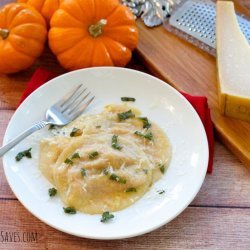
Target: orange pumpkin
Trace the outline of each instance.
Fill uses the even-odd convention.
[[[19,3],[26,3],[32,6],[42,14],[48,23],[49,23],[51,17],[55,11],[56,10],[57,10],[59,6],[62,1],[63,0],[18,0]]]
[[[32,7],[25,4],[12,3],[7,5],[0,9],[0,73],[12,73],[20,71],[25,69],[32,65],[36,58],[42,53],[46,39],[47,33],[45,20],[44,19],[39,12],[38,12]]]
[[[49,45],[52,51],[56,56],[61,65],[68,70],[72,70],[94,66],[125,66],[131,59],[131,50],[136,47],[138,40],[138,32],[133,15],[128,8],[120,4],[118,0],[64,0],[60,7],[51,18],[49,36]]]

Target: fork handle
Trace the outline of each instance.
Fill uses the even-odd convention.
[[[47,121],[41,121],[37,123],[33,125],[33,126],[26,130],[18,136],[12,140],[2,147],[0,149],[0,157],[2,157],[2,156],[16,145],[25,138],[30,135],[36,131],[41,129],[50,123],[46,122]]]

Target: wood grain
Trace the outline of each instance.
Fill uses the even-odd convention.
[[[219,206],[250,207],[250,187],[249,183],[250,179],[250,171],[246,168],[244,168],[242,164],[236,157],[232,157],[232,154],[223,146],[219,143],[215,143],[214,170],[212,174],[213,175],[207,174],[204,182],[200,191],[195,199],[192,203],[192,205],[201,206]]]
[[[12,117],[12,116],[14,112],[15,111],[4,110],[0,110],[0,143],[2,146],[2,142],[4,134],[11,117]]]
[[[138,19],[137,24],[139,28],[140,34],[139,44],[137,48],[138,55],[142,61],[153,74],[175,87],[177,89],[195,95],[202,95],[207,97],[212,112],[212,119],[219,136],[224,144],[243,162],[250,168],[250,123],[228,118],[221,115],[218,106],[218,100],[216,82],[217,82],[216,71],[216,65],[215,58],[211,56],[167,31],[161,26],[153,29],[145,27],[145,25]],[[241,11],[250,16],[250,11],[239,7]]]
[[[3,198],[11,198],[11,199],[15,198],[15,197],[8,184],[4,174],[2,159],[0,159],[0,199]],[[10,119],[14,112],[15,111],[4,110],[0,110],[0,145],[2,145],[2,142],[4,134]]]
[[[0,212],[1,232],[17,232],[21,239],[24,232],[37,232],[37,242],[4,242],[0,233],[0,249],[6,250],[9,249],[48,249],[52,250],[85,249],[125,249],[136,249],[140,250],[147,249],[214,249],[249,249],[250,241],[249,235],[250,219],[250,209],[210,208],[203,208],[189,207],[173,221],[159,229],[151,233],[141,236],[129,239],[113,241],[96,241],[67,235],[52,228],[46,225],[37,219],[24,209],[22,205],[17,201],[1,201]],[[83,227],[88,225],[83,223]]]
[[[238,2],[243,6],[247,7],[246,8],[250,9],[250,1],[248,0],[239,0]]]

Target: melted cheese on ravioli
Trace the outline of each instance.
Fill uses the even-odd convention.
[[[40,152],[39,163],[40,169],[47,179],[54,185],[55,185],[62,200],[68,206],[74,207],[77,210],[85,213],[94,214],[102,213],[106,211],[117,211],[129,206],[139,199],[148,191],[152,184],[160,178],[167,167],[171,156],[171,148],[168,140],[164,132],[156,124],[152,123],[150,128],[144,130],[142,120],[138,119],[139,111],[126,105],[107,105],[102,113],[95,115],[83,115],[70,124],[61,129],[60,134],[53,137],[42,140],[40,144]],[[128,111],[132,110],[136,117],[123,120],[119,120],[117,114]],[[82,130],[82,135],[75,137],[70,137],[70,132],[75,128]],[[121,149],[112,148],[112,137],[117,134],[117,142]],[[153,140],[140,136],[152,132]],[[95,157],[89,156],[94,152],[99,152]],[[135,131],[139,131],[141,135],[135,134]],[[65,164],[66,159],[71,160]]]

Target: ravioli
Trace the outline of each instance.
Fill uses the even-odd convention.
[[[149,190],[153,183],[161,177],[168,166],[171,156],[171,146],[163,130],[153,123],[149,122],[144,118],[139,118],[140,112],[136,109],[132,108],[127,105],[112,105],[105,106],[103,113],[92,115],[84,115],[63,128],[55,136],[45,139],[40,142],[40,147],[39,166],[42,173],[56,188],[63,202],[68,206],[73,207],[79,211],[90,214],[100,214],[106,211],[117,211],[126,208],[138,200]],[[120,119],[118,115],[130,110],[131,118]],[[71,137],[70,132],[77,129],[81,131],[79,136]]]

